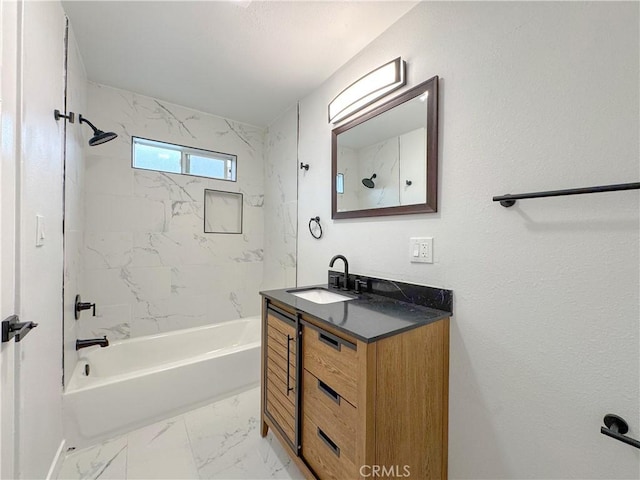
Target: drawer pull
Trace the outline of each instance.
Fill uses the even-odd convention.
[[[295,389],[292,387],[290,387],[290,343],[292,339],[293,341],[293,337],[287,335],[287,367],[286,378],[287,396],[289,396],[289,392],[293,391]]]
[[[318,384],[317,385],[318,389],[339,405],[340,405],[340,395],[334,390],[325,383],[320,380],[318,380]]]
[[[318,426],[317,428],[317,434],[320,438],[331,450],[335,455],[339,457],[340,455],[340,448],[321,430]]]
[[[341,346],[340,342],[336,339],[330,337],[323,333],[319,332],[318,335],[318,339],[322,342],[331,347],[339,351],[341,350]]]

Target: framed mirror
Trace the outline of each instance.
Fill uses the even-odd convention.
[[[437,212],[438,142],[438,77],[435,76],[372,110],[332,130],[332,179],[331,184],[332,218],[337,219]]]

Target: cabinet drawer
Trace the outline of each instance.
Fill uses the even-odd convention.
[[[356,364],[357,360],[356,345],[335,336],[327,332],[313,328],[305,324],[303,335],[303,367],[319,379],[332,387],[341,397],[345,398],[348,402],[357,407],[357,380],[356,373],[358,369]]]
[[[304,413],[318,426],[338,444],[341,445],[341,454],[350,459],[355,460],[357,412],[356,408],[338,394],[328,385],[304,369],[303,385],[304,401]]]
[[[358,472],[354,461],[346,456],[342,446],[326,432],[315,424],[307,415],[303,415],[302,438],[302,456],[315,473],[320,480],[342,480],[358,478]]]

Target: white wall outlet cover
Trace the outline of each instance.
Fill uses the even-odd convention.
[[[410,263],[433,263],[433,237],[410,237]]]

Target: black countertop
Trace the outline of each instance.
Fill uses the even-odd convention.
[[[387,296],[369,292],[363,293],[346,292],[323,285],[317,285],[317,287],[354,297],[352,300],[326,304],[320,304],[306,300],[289,293],[291,291],[313,288],[315,286],[279,289],[260,292],[264,297],[292,307],[367,343],[372,342],[424,325],[429,324],[450,316],[451,312],[404,301]],[[446,291],[449,299],[451,296],[451,291],[427,287],[412,286],[411,288],[429,289],[435,295],[443,296]],[[398,282],[391,282],[394,286],[405,285]]]

